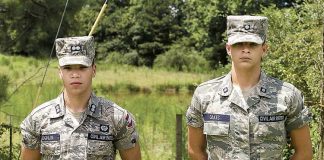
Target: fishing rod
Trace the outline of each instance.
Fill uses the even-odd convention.
[[[102,17],[105,10],[108,4],[108,0],[106,0],[103,6],[102,7],[100,13],[99,11],[99,15],[98,15],[94,24],[92,27],[90,32],[89,35],[90,37],[92,35],[99,22],[99,21]]]

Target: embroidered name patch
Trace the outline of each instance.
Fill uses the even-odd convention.
[[[113,136],[111,135],[105,135],[92,133],[88,133],[88,139],[92,140],[107,141],[112,141],[113,140]]]
[[[229,122],[230,120],[230,115],[216,114],[203,114],[204,121],[214,121]]]
[[[285,120],[286,116],[282,115],[272,115],[266,116],[268,115],[264,115],[262,116],[258,116],[259,122],[276,122]]]
[[[49,134],[45,135],[42,135],[41,137],[41,141],[59,141],[60,139],[60,135],[58,134]]]

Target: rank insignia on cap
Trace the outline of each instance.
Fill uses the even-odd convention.
[[[75,46],[71,46],[71,52],[80,51],[82,50],[82,46],[81,45],[77,45]]]

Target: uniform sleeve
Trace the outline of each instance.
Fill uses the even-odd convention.
[[[289,132],[293,130],[301,127],[307,124],[311,121],[311,114],[309,111],[309,109],[304,106],[304,100],[302,95],[300,91],[296,89],[295,90],[291,99],[290,113],[288,113],[286,124],[287,130]]]
[[[33,120],[31,115],[28,115],[23,121],[20,126],[22,137],[22,144],[25,148],[32,149],[36,149],[40,148],[40,133],[37,133],[36,128],[36,122]]]
[[[202,112],[201,102],[198,97],[197,95],[197,91],[195,91],[195,92],[192,99],[191,103],[188,108],[186,115],[187,123],[187,125],[198,128],[202,128],[203,127],[203,123]]]
[[[135,127],[136,126],[135,121],[135,120],[132,114],[126,111],[125,111],[118,125],[119,125],[118,128],[119,128],[116,138],[115,144],[117,149],[128,149],[134,147],[135,147],[135,143],[138,141],[139,137]]]

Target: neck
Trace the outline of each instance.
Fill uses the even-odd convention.
[[[73,112],[84,112],[87,107],[89,99],[91,95],[91,91],[82,93],[82,94],[75,95],[70,93],[65,90],[64,91],[64,96],[65,106],[68,107],[69,110]]]
[[[246,90],[244,89],[249,89],[256,85],[259,81],[261,72],[261,68],[260,67],[253,69],[239,69],[232,66],[232,80],[233,84],[240,86],[240,88]]]

